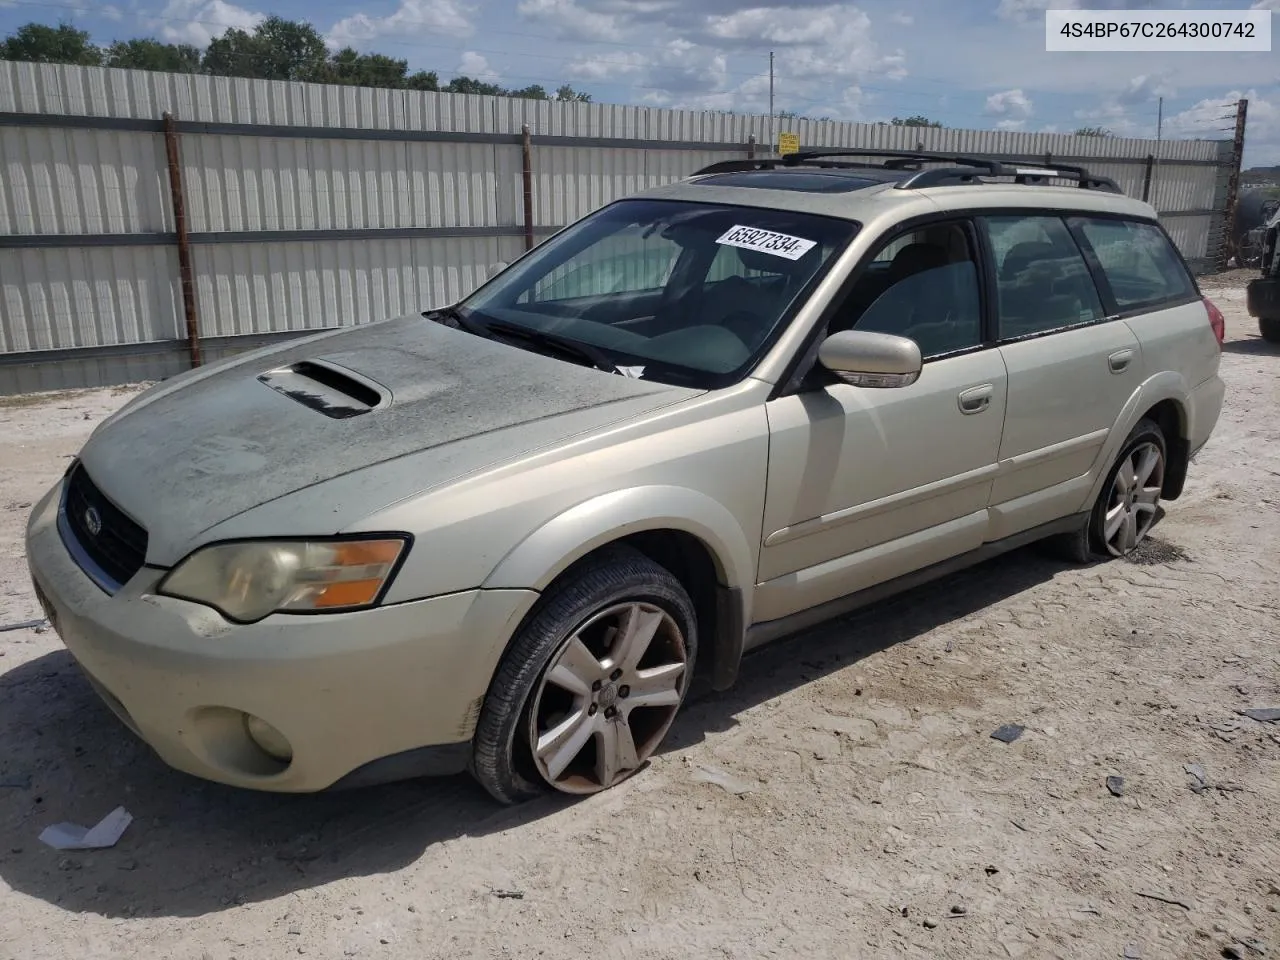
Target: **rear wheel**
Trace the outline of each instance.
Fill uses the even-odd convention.
[[[1133,552],[1148,535],[1159,515],[1159,505],[1167,463],[1166,441],[1159,425],[1150,420],[1141,420],[1134,429],[1113,466],[1091,511],[1088,522],[1078,531],[1054,538],[1047,544],[1056,555],[1072,561],[1084,563],[1099,557],[1124,557]]]
[[[1264,340],[1271,343],[1280,343],[1280,316],[1273,316],[1259,318],[1259,324],[1260,332]]]
[[[692,602],[678,580],[667,570],[631,548],[615,548],[582,564],[549,591],[531,620],[522,628],[502,662],[484,703],[474,742],[472,773],[497,800],[511,804],[550,791],[581,795],[603,791],[638,771],[662,743],[687,692],[696,656],[696,620]]]

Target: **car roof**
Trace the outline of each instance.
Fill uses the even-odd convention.
[[[685,179],[640,193],[640,197],[705,202],[796,211],[864,222],[898,212],[903,219],[930,212],[1017,209],[1117,214],[1144,220],[1157,220],[1156,210],[1147,203],[1125,196],[1114,182],[1078,167],[1027,161],[868,150],[851,150],[804,154],[798,159],[789,158],[723,162],[703,169]],[[863,157],[890,157],[885,165],[860,162]],[[1071,186],[1051,185],[1050,180],[1074,180]]]

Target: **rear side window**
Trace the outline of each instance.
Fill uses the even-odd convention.
[[[991,216],[983,219],[996,267],[999,339],[1006,340],[1032,336],[1099,320],[1105,315],[1097,290],[1081,250],[1062,219],[1050,216]]]
[[[1174,302],[1185,302],[1197,298],[1190,274],[1167,236],[1155,224],[1131,221],[1077,217],[1072,219],[1072,226],[1093,251],[1118,309],[1124,311]]]

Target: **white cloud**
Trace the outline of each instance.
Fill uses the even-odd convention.
[[[896,23],[905,26],[911,26],[915,23],[913,15],[899,11],[891,14],[890,19]]]
[[[469,36],[474,29],[470,19],[472,9],[459,0],[401,0],[400,5],[394,12],[384,17],[371,17],[362,12],[339,20],[329,31],[326,41],[333,48],[348,46],[360,47],[381,38],[412,38],[443,34],[451,36]]]
[[[1255,88],[1243,91],[1236,89],[1225,93],[1220,97],[1207,98],[1165,119],[1165,134],[1174,137],[1224,139],[1231,135],[1223,129],[1231,127],[1234,102],[1242,98],[1248,99],[1245,166],[1280,164],[1280,95],[1272,94],[1269,98],[1261,96]]]
[[[574,79],[601,81],[638,73],[644,69],[648,62],[648,58],[637,52],[585,57],[572,61],[566,66],[567,75]]]
[[[1160,97],[1171,97],[1176,93],[1176,89],[1164,74],[1159,75],[1142,75],[1134,77],[1129,81],[1125,89],[1116,97],[1121,104],[1136,104],[1154,100]]]
[[[1004,131],[1022,131],[1025,127],[1027,121],[1022,119],[1002,119],[996,123],[996,129]]]
[[[588,9],[571,0],[522,0],[517,6],[517,12],[522,18],[543,23],[555,29],[559,35],[568,38],[592,41],[606,40],[614,41],[623,39],[623,29],[620,18],[611,14]]]
[[[485,57],[473,51],[465,51],[460,58],[457,73],[475,79],[491,82],[499,80],[499,74],[493,70]]]
[[[108,4],[101,7],[96,11],[97,15],[105,19],[115,22],[123,21],[124,14],[119,7]]]
[[[1261,10],[1268,10],[1280,12],[1280,0],[1256,0],[1250,9]]]
[[[172,43],[186,43],[204,48],[215,36],[220,36],[229,29],[251,30],[265,19],[265,14],[247,9],[223,0],[170,0],[161,12],[162,19],[155,21],[152,26],[159,29],[162,39]]]
[[[1033,113],[1034,105],[1030,98],[1020,89],[1012,89],[991,95],[986,99],[985,110],[987,114],[1004,118],[998,126],[1002,129],[1016,129],[1010,123],[1017,123],[1019,127]]]
[[[1080,5],[1079,0],[1001,0],[997,12],[997,16],[1002,19],[1022,23],[1031,20],[1042,20],[1045,11],[1051,9],[1078,9]]]

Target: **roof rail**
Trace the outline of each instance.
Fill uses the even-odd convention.
[[[1082,166],[1046,163],[1009,158],[948,154],[939,152],[887,150],[868,148],[824,148],[797,152],[780,157],[719,162],[698,170],[694,175],[762,170],[801,166],[864,169],[868,168],[913,171],[896,185],[895,189],[920,189],[926,187],[975,183],[978,177],[1011,178],[1018,184],[1038,184],[1050,179],[1074,180],[1080,189],[1097,189],[1119,194],[1123,192],[1112,178],[1092,174]],[[860,163],[851,158],[884,158],[882,163]],[[947,163],[948,167],[923,167],[927,163]]]

